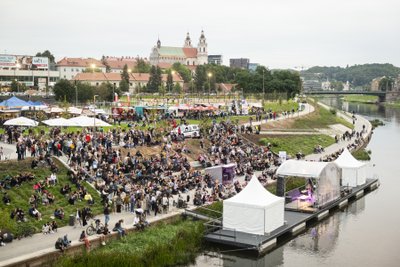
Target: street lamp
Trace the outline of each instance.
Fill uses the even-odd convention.
[[[264,78],[265,70],[263,67],[263,71],[262,69],[263,73],[262,88],[263,92],[262,105],[264,105],[265,97],[265,93],[264,82]]]
[[[94,73],[96,66],[97,65],[93,63],[90,65],[92,69],[92,73]]]
[[[207,73],[208,79],[209,90],[208,99],[208,103],[210,103],[210,97],[211,89],[211,85],[210,80],[212,76],[212,73],[210,72]]]

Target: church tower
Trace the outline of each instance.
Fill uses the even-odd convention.
[[[190,37],[189,32],[187,32],[187,34],[184,45],[184,48],[192,48],[191,38]]]
[[[201,65],[209,63],[208,62],[208,53],[206,40],[203,29],[201,32],[201,37],[200,35],[199,42],[197,48],[197,65]]]

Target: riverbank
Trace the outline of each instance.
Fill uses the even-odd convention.
[[[346,95],[342,97],[343,100],[347,102],[353,102],[369,104],[373,104],[378,103],[379,99],[378,100],[378,96],[364,95]]]

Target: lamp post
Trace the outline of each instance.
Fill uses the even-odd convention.
[[[210,103],[211,86],[210,79],[212,77],[212,73],[210,72],[208,73],[207,74],[208,80],[209,90],[208,99],[208,103]]]
[[[263,73],[262,88],[263,92],[262,105],[264,105],[265,97],[265,93],[264,82],[264,78],[265,70],[263,67]]]

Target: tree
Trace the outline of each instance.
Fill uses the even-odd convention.
[[[46,50],[42,53],[39,52],[35,55],[38,57],[45,57],[49,58],[49,63],[55,63],[55,58],[53,54],[48,50]]]
[[[19,92],[20,83],[17,81],[13,79],[10,86],[11,92]]]
[[[178,72],[180,76],[181,76],[185,83],[187,83],[191,81],[192,77],[190,69],[178,62],[177,62],[172,65],[172,69],[177,72]]]
[[[78,82],[76,86],[77,86],[78,96],[78,101],[81,103],[85,103],[92,100],[94,96],[94,92],[96,89],[96,87],[89,85],[91,84]]]
[[[106,101],[112,101],[113,99],[113,92],[118,94],[120,93],[119,88],[114,88],[114,87],[111,83],[107,82],[108,83],[103,83],[99,86],[96,89],[96,94],[98,94],[100,99]]]
[[[123,78],[119,84],[119,90],[122,92],[128,92],[129,90],[129,82],[128,82],[125,80]]]
[[[125,81],[126,81],[126,82],[129,86],[130,75],[128,71],[128,67],[126,63],[123,68],[123,70],[121,74],[121,79]]]
[[[151,69],[151,65],[144,60],[145,59],[137,58],[136,61],[136,65],[133,71],[133,72],[138,73],[149,73]]]
[[[172,70],[169,70],[167,75],[167,79],[166,86],[169,91],[172,89],[174,85],[173,81],[173,77],[171,71]]]
[[[174,84],[176,85],[173,87],[175,95],[176,94],[181,95],[183,91],[182,92],[182,88],[181,86],[178,82]]]
[[[160,85],[158,88],[158,91],[161,96],[164,96],[166,92],[166,89],[164,85]]]
[[[205,84],[207,80],[206,67],[203,65],[198,65],[196,68],[194,80],[195,80],[195,84],[197,89],[200,90],[198,89],[204,88]]]
[[[64,100],[70,103],[72,103],[75,99],[76,95],[75,92],[75,88],[73,84],[69,81],[65,79],[61,79],[55,84],[53,90],[55,97],[56,100],[59,101],[64,101]]]
[[[149,81],[147,85],[147,89],[151,92],[157,92],[159,87],[162,83],[162,76],[161,69],[157,66],[152,66],[150,72],[150,74]]]

